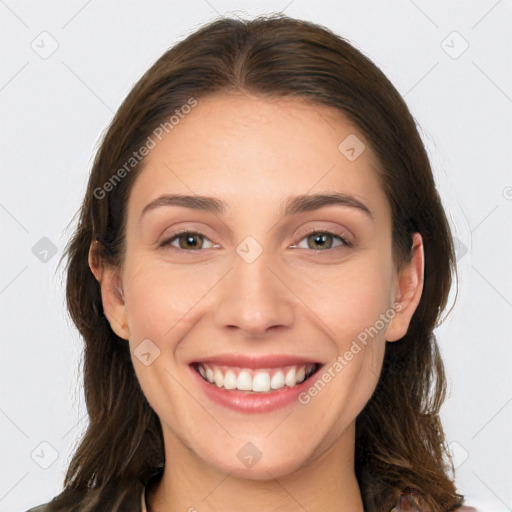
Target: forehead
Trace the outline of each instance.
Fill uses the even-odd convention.
[[[337,109],[311,104],[301,99],[257,97],[240,94],[211,96],[198,101],[198,105],[187,114],[151,149],[133,188],[130,200],[132,208],[141,210],[145,204],[162,193],[204,194],[221,198],[235,211],[241,208],[257,210],[272,206],[282,208],[283,196],[320,192],[337,192],[348,193],[359,198],[370,198],[370,202],[386,202],[377,174],[378,163],[366,139],[346,117]]]

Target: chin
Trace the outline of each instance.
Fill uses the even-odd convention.
[[[242,447],[233,448],[234,457],[226,458],[226,452],[219,454],[212,454],[211,461],[205,461],[208,465],[212,466],[218,471],[237,478],[260,481],[267,481],[293,473],[299,470],[306,465],[309,458],[305,453],[304,446],[300,447],[291,447],[287,450],[279,449],[271,443],[259,443],[260,449],[257,448],[258,442],[253,443],[249,442],[240,444]]]

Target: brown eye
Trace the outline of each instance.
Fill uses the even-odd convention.
[[[179,245],[181,249],[200,249],[202,246],[202,239],[201,235],[195,234],[189,233],[191,234],[182,234],[177,237],[179,241]]]
[[[170,246],[174,248],[183,250],[188,251],[193,250],[197,250],[211,247],[204,247],[206,241],[211,244],[211,242],[202,234],[198,232],[190,231],[184,231],[182,232],[173,234],[171,237],[160,244],[161,247]],[[177,247],[175,241],[179,242]]]

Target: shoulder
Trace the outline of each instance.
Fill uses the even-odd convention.
[[[27,512],[45,512],[47,508],[47,504],[45,503],[32,508],[26,511]]]

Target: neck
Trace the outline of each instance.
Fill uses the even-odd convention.
[[[225,512],[264,512],[317,512],[334,509],[345,512],[364,512],[359,486],[354,471],[354,427],[352,426],[333,444],[296,471],[285,475],[274,477],[270,468],[268,472],[269,478],[265,480],[255,480],[239,478],[229,474],[224,474],[207,465],[186,447],[174,445],[172,450],[168,450],[169,443],[165,442],[166,450],[166,465],[161,479],[150,486],[146,491],[146,499],[149,512],[211,512],[221,510]]]

